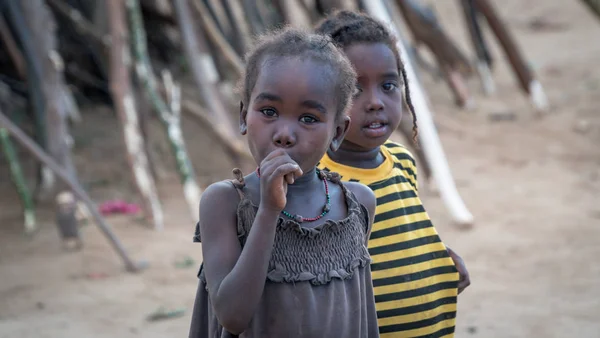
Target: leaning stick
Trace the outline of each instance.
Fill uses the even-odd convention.
[[[277,0],[276,5],[286,22],[292,26],[296,28],[310,29],[311,25],[310,18],[309,19],[308,14],[300,3],[295,0]]]
[[[208,9],[202,1],[192,1],[193,6],[198,13],[203,28],[207,36],[214,44],[216,46],[235,72],[238,77],[241,76],[244,70],[244,64],[242,60],[226,39],[223,34],[219,29],[216,22],[210,14]]]
[[[25,234],[30,235],[36,231],[37,227],[35,215],[34,204],[28,187],[25,180],[20,163],[13,145],[6,128],[0,128],[0,141],[6,157],[10,166],[10,172],[14,183],[23,205],[24,224]]]
[[[136,111],[135,98],[131,88],[131,83],[129,74],[131,54],[128,44],[128,32],[126,23],[125,0],[115,0],[106,3],[108,10],[112,43],[110,51],[110,89],[117,114],[121,123],[125,144],[127,160],[137,188],[142,198],[145,216],[152,221],[156,230],[162,230],[164,226],[164,217],[156,186],[149,168],[149,164],[144,145],[145,141],[142,137],[139,124],[138,115]]]
[[[182,100],[182,106],[183,110],[199,119],[203,123],[207,125],[213,125],[214,128],[210,128],[210,131],[214,133],[224,145],[230,155],[234,158],[242,158],[252,160],[252,158],[245,147],[245,144],[237,137],[232,138],[230,129],[226,128],[226,125],[220,123],[215,125],[213,118],[214,114],[210,113],[201,106],[190,100]],[[86,71],[70,65],[66,69],[71,72],[73,76],[76,76],[83,81],[100,89],[108,93],[109,92],[105,84],[99,79],[97,79]],[[111,46],[106,42],[111,40],[109,36],[107,39],[100,40],[101,34],[95,31],[92,23],[82,17],[78,24],[88,27],[81,31],[88,37],[97,41],[107,47]],[[160,86],[161,93],[166,96],[166,93],[163,86]],[[67,17],[71,20],[73,18]]]
[[[475,8],[472,0],[461,0],[461,5],[463,12],[466,25],[467,25],[472,44],[476,53],[476,68],[482,84],[485,95],[492,95],[495,91],[495,83],[491,73],[492,61],[491,54],[483,36],[480,23],[480,13]]]
[[[9,164],[11,177],[22,203],[24,219],[24,231],[26,235],[31,235],[37,230],[37,226],[35,214],[35,207],[30,190],[26,183],[21,164],[19,160],[18,156],[8,132],[5,128],[0,127],[0,143],[4,151],[5,156]],[[14,98],[10,98],[12,93],[9,87],[2,82],[0,82],[0,103],[10,100],[14,101]]]
[[[233,33],[233,44],[238,55],[244,55],[250,44],[250,29],[246,20],[246,18],[241,7],[240,0],[227,0],[222,3]]]
[[[184,192],[184,196],[188,204],[193,220],[196,221],[199,202],[202,191],[198,185],[195,172],[187,151],[181,128],[181,120],[180,111],[181,105],[180,87],[174,84],[169,72],[164,74],[166,94],[171,99],[168,106],[160,94],[149,59],[140,5],[138,0],[128,0],[127,6],[132,35],[132,46],[134,51],[136,75],[144,86],[154,108],[165,129],[175,160]]]
[[[219,77],[214,61],[206,45],[204,38],[198,35],[195,29],[189,8],[187,0],[175,0],[174,5],[177,19],[182,36],[185,51],[187,55],[187,59],[191,66],[193,76],[198,88],[201,99],[206,107],[212,107],[211,112],[215,114],[216,123],[223,123],[229,126],[231,125],[229,117],[216,87]],[[192,0],[196,2],[202,0]]]
[[[190,114],[195,117],[203,124],[207,126],[213,126],[209,128],[210,132],[214,134],[225,147],[228,153],[236,156],[231,156],[234,158],[242,158],[250,161],[254,160],[248,151],[243,141],[239,138],[231,139],[228,132],[223,124],[212,124],[212,119],[209,113],[201,106],[192,101],[183,99],[182,104],[182,108]]]
[[[522,90],[529,94],[531,102],[538,111],[542,112],[548,110],[548,100],[541,84],[534,76],[532,71],[527,65],[524,58],[510,33],[496,12],[492,4],[487,0],[473,0],[475,8],[483,15],[502,46],[507,57],[520,83]]]
[[[68,173],[53,159],[47,154],[32,140],[5,116],[0,109],[0,125],[20,143],[35,157],[43,163],[55,173],[73,192],[79,199],[83,201],[100,229],[117,252],[125,264],[127,271],[134,272],[139,270],[140,266],[135,264],[130,258],[122,244],[100,214],[95,204],[78,182],[74,181]]]
[[[16,43],[4,18],[1,14],[0,16],[0,37],[4,43],[7,51],[14,64],[18,74],[21,79],[26,79],[26,68],[24,59],[22,54]]]
[[[46,127],[47,122],[46,117],[45,96],[41,84],[43,80],[43,71],[41,63],[37,55],[36,47],[34,41],[34,35],[28,25],[22,8],[20,3],[16,1],[6,1],[4,4],[10,21],[15,31],[15,37],[21,44],[22,50],[26,65],[28,93],[34,114],[35,119],[36,139],[45,149],[49,149],[48,134]],[[51,190],[55,183],[55,179],[50,169],[41,164],[37,171],[38,178],[34,195],[41,196]]]
[[[325,1],[322,1],[322,4],[321,4],[324,8],[325,14],[328,14],[333,12],[336,10],[344,10],[355,11],[359,8],[358,7],[356,2],[351,0],[329,0]]]
[[[256,5],[256,0],[240,0],[242,8],[247,19],[249,24],[252,36],[260,34],[264,32],[266,28],[265,23],[261,15],[259,10]]]
[[[101,42],[104,46],[108,46],[110,42],[110,38],[108,35],[104,35],[98,32],[88,20],[84,17],[82,13],[76,9],[70,6],[62,0],[47,0],[48,4],[57,11],[57,12],[66,17],[73,23],[77,31],[86,35],[91,35],[97,40]]]
[[[418,81],[416,74],[411,62],[405,62],[405,68],[408,79],[411,85],[411,98],[418,116],[420,128],[419,137],[424,146],[425,154],[431,166],[434,178],[440,190],[440,194],[451,214],[454,221],[461,225],[471,225],[473,222],[473,217],[466,207],[458,193],[439,139],[434,126],[432,115],[425,92]],[[395,33],[399,34],[398,28],[394,26],[390,16],[382,0],[367,0],[362,2],[368,13],[388,24]],[[402,59],[407,61],[409,56],[402,42],[397,44]]]
[[[209,14],[217,24],[223,34],[229,39],[231,38],[232,28],[230,27],[230,23],[226,16],[222,3],[223,0],[202,0],[205,4],[209,10]]]
[[[596,0],[581,0],[589,9],[592,13],[596,15],[599,20],[600,18],[600,1]]]
[[[463,108],[472,105],[472,99],[466,85],[463,75],[469,75],[472,70],[469,60],[452,41],[442,29],[436,17],[417,2],[413,0],[397,0],[396,2],[415,40],[419,41],[426,45],[435,57],[444,77],[455,97],[456,103]]]

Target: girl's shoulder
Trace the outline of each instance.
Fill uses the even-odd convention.
[[[416,162],[413,155],[407,147],[399,143],[388,140],[386,143],[381,146],[386,151],[393,157],[395,161],[406,161],[414,167],[416,166]]]
[[[241,170],[236,168],[232,172],[234,178],[215,182],[208,186],[202,194],[200,205],[202,209],[203,202],[210,204],[214,202],[228,206],[234,211],[235,211],[240,201],[244,196],[244,190],[246,187],[248,179],[251,175],[244,176]]]
[[[343,184],[350,191],[356,196],[358,202],[364,206],[369,213],[369,214],[373,214],[375,212],[376,204],[376,198],[374,192],[367,186],[361,183],[355,182],[344,182],[340,184]]]
[[[235,184],[232,180],[223,180],[211,184],[206,188],[202,194],[201,198],[201,202],[210,200],[219,199],[229,198],[238,196],[237,190]],[[235,197],[232,201],[236,201]]]
[[[235,215],[241,197],[240,192],[236,185],[235,181],[229,180],[223,180],[212,184],[207,187],[202,194],[199,207],[199,212],[200,220],[211,219],[220,217],[224,215]]]
[[[216,223],[215,220],[231,218],[231,216],[235,217],[239,200],[238,194],[235,187],[230,180],[225,180],[223,181],[216,182],[208,186],[202,194],[199,207],[199,221],[196,223],[193,240],[195,242],[202,242],[201,228],[211,225]]]

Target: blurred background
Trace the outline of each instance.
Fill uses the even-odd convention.
[[[422,128],[433,132],[413,150],[419,162],[420,194],[444,242],[464,258],[473,284],[460,296],[456,337],[600,337],[600,67],[600,6],[597,1],[519,0],[371,0],[253,0],[0,0],[0,337],[187,337],[202,249],[192,241],[200,191],[214,181],[232,178],[231,170],[238,166],[248,172],[255,166],[236,127],[239,99],[234,89],[244,69],[243,56],[255,35],[284,24],[310,28],[335,8],[363,10],[391,24],[400,36],[407,66],[414,70],[413,94],[426,98],[416,107]],[[412,142],[402,127],[393,138],[412,147]],[[435,178],[451,173],[451,185],[437,184]],[[402,126],[413,125],[407,113]]]

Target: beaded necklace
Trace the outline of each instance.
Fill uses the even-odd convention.
[[[299,223],[308,222],[313,222],[318,220],[325,216],[329,212],[331,208],[330,198],[326,176],[321,170],[317,169],[316,170],[317,177],[323,180],[325,189],[326,197],[326,202],[324,206],[321,214],[315,217],[309,218],[304,217],[300,215],[293,215],[283,209],[281,213],[287,217],[293,219]],[[257,175],[260,179],[260,166],[256,170]]]

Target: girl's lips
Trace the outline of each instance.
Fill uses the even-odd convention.
[[[387,124],[379,123],[371,123],[371,124],[362,128],[363,131],[366,136],[370,138],[378,138],[384,136],[386,136],[388,131],[388,126]]]

